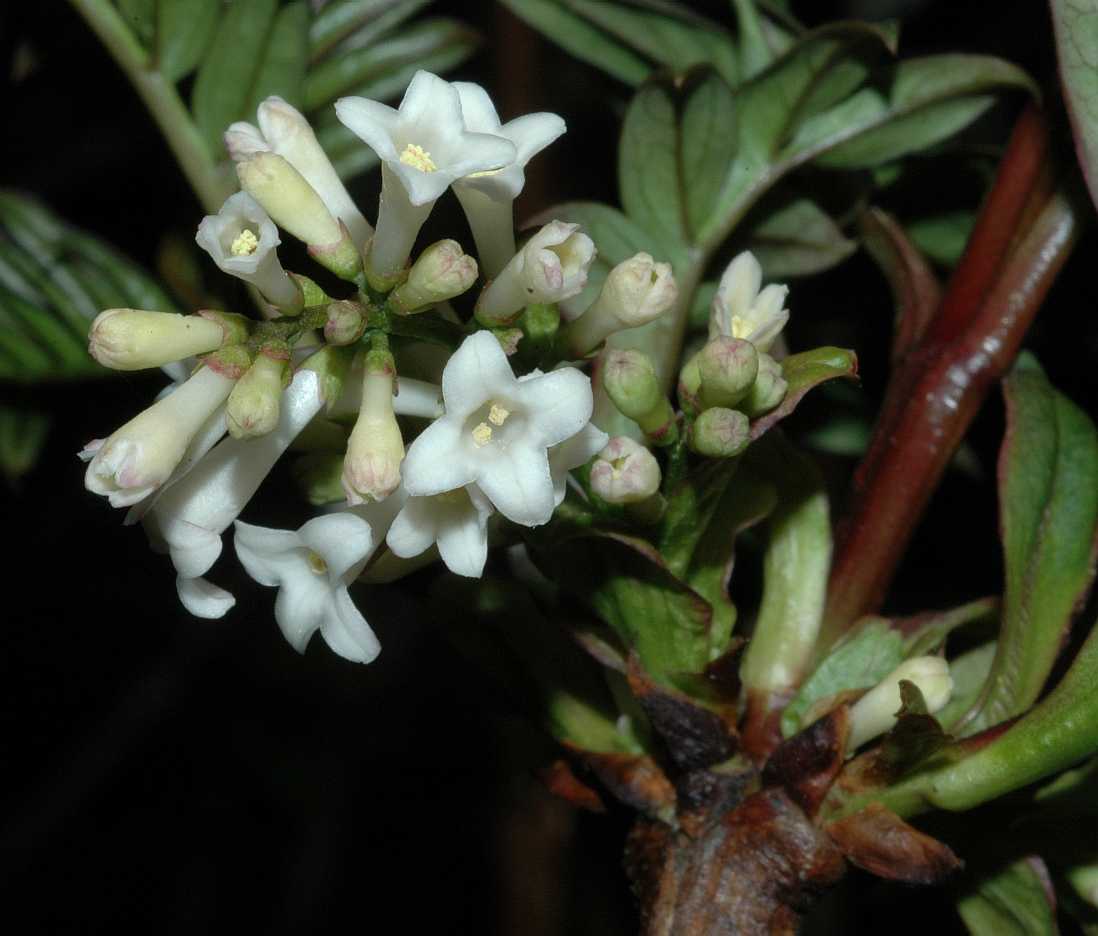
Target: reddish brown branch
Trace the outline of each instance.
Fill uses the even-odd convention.
[[[994,382],[1009,368],[1035,315],[1075,239],[1077,218],[1071,204],[1059,194],[1048,196],[1047,131],[1039,114],[1031,108],[1021,117],[969,245],[935,317],[924,336],[893,374],[870,447],[854,478],[850,507],[839,528],[822,647],[829,645],[856,618],[879,607],[915,527],[948,462]]]

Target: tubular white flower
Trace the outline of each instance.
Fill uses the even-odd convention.
[[[348,587],[358,576],[376,547],[378,541],[369,523],[361,517],[349,512],[339,512],[311,519],[295,532],[265,528],[235,521],[235,546],[238,557],[250,576],[261,584],[279,588],[275,604],[275,618],[285,638],[299,653],[303,653],[312,635],[318,630],[333,652],[353,662],[368,663],[378,656],[381,644],[350,598]]]
[[[902,705],[899,684],[903,679],[914,683],[922,693],[929,714],[934,714],[947,704],[952,694],[953,682],[946,659],[936,656],[922,656],[906,660],[852,706],[850,713],[850,731],[846,750],[852,752],[866,742],[889,731],[897,722],[896,716]]]
[[[581,431],[567,440],[551,448],[548,455],[550,471],[554,489],[554,505],[558,506],[565,498],[570,471],[583,465],[605,448],[611,437],[592,423],[587,423]]]
[[[299,370],[283,395],[278,425],[274,431],[258,439],[239,440],[229,437],[218,444],[184,477],[163,492],[145,518],[151,537],[159,539],[170,554],[178,574],[177,587],[184,605],[198,616],[221,616],[202,612],[209,610],[224,612],[223,602],[207,604],[192,600],[215,588],[204,582],[193,582],[206,573],[222,552],[221,533],[236,519],[279,458],[293,440],[320,411],[325,403],[318,374],[310,370]]]
[[[380,501],[388,497],[400,484],[400,465],[404,455],[403,438],[393,410],[393,393],[395,370],[392,355],[387,352],[370,351],[366,356],[361,408],[348,442],[342,478],[342,484],[350,505],[360,504],[367,500]]]
[[[558,302],[578,294],[586,284],[589,268],[596,255],[595,245],[588,236],[579,232],[579,225],[554,220],[542,227],[507,264],[495,279],[482,291],[476,306],[476,316],[483,324],[495,327],[512,323],[524,307],[532,303],[549,303]]]
[[[473,83],[455,82],[453,86],[459,95],[465,128],[470,131],[501,136],[515,145],[516,155],[511,163],[497,170],[476,173],[455,182],[454,190],[470,223],[482,269],[488,277],[495,277],[515,253],[513,202],[525,185],[525,168],[529,161],[566,131],[565,122],[557,114],[537,113],[522,116],[502,125],[495,107],[485,89]]]
[[[464,124],[458,91],[446,81],[426,71],[416,72],[398,109],[365,98],[349,97],[338,100],[335,106],[339,120],[366,143],[382,160],[382,191],[376,232],[366,259],[367,275],[381,283],[399,274],[409,256],[417,234],[437,198],[456,180],[477,172],[497,170],[515,161],[515,145],[500,136],[467,131]]]
[[[455,574],[476,578],[481,576],[486,561],[488,544],[487,521],[493,511],[490,502],[475,485],[432,496],[408,498],[389,530],[386,541],[393,553],[402,558],[413,558],[436,544],[443,562]]]
[[[711,305],[709,328],[710,339],[722,336],[748,340],[761,352],[768,350],[788,320],[790,313],[783,307],[789,289],[783,285],[770,285],[760,291],[762,271],[758,261],[749,250],[736,256],[723,273]]]
[[[628,504],[639,503],[652,497],[659,490],[661,474],[658,462],[649,450],[628,437],[619,436],[611,439],[595,460],[590,473],[591,488],[602,499],[613,504]]]
[[[657,263],[651,255],[641,252],[615,266],[608,275],[596,300],[586,312],[568,326],[566,340],[571,351],[578,355],[587,354],[615,332],[644,325],[654,320],[672,307],[679,292],[669,263]]]
[[[155,367],[191,356],[206,353],[221,347],[226,337],[226,330],[216,320],[204,318],[200,315],[186,315],[131,309],[108,309],[99,314],[89,328],[89,353],[100,364],[116,370],[136,370]]]
[[[548,521],[555,506],[554,488],[546,451],[578,434],[590,420],[593,402],[589,378],[570,366],[522,380],[516,379],[496,338],[488,331],[479,331],[465,340],[446,365],[441,383],[446,414],[429,426],[409,447],[403,467],[404,485],[410,495],[427,497],[476,483],[498,511],[513,522],[535,527]]]
[[[246,122],[232,123],[225,134],[225,144],[235,163],[261,152],[273,152],[287,160],[305,179],[320,197],[333,215],[343,222],[356,246],[361,250],[373,233],[373,229],[355,205],[327,156],[319,144],[312,128],[303,115],[281,97],[271,95],[260,104],[257,111],[258,128]]]
[[[134,505],[166,482],[182,459],[190,443],[209,418],[226,400],[236,381],[204,366],[177,390],[157,402],[121,427],[107,439],[91,441],[78,456],[89,463],[85,477],[86,489],[107,496],[112,506],[118,507]]]
[[[227,199],[217,214],[204,217],[197,230],[196,241],[209,255],[221,270],[253,285],[275,306],[293,307],[301,302],[301,291],[283,269],[276,253],[280,240],[277,228],[262,207],[247,192],[238,192]]]

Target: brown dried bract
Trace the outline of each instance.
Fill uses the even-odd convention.
[[[765,786],[783,786],[794,801],[810,816],[814,816],[844,763],[844,755],[849,728],[849,706],[843,705],[784,742],[776,749],[763,770],[762,777]]]

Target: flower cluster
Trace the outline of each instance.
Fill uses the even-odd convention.
[[[206,577],[223,551],[222,535],[233,526],[236,556],[253,579],[278,590],[274,616],[290,644],[302,652],[314,632],[346,659],[368,663],[381,647],[347,590],[357,580],[389,580],[434,560],[465,577],[483,574],[490,540],[510,523],[530,529],[547,523],[567,496],[572,472],[596,458],[589,481],[570,487],[637,507],[658,497],[659,466],[643,444],[609,437],[591,422],[595,394],[585,367],[610,334],[648,323],[669,310],[678,298],[670,266],[641,253],[614,268],[586,314],[563,324],[555,305],[582,292],[596,253],[592,240],[571,222],[552,220],[517,247],[512,213],[528,161],[566,129],[555,114],[532,114],[503,124],[484,89],[418,72],[397,109],[356,97],[336,102],[337,117],[381,157],[382,193],[375,228],[355,206],[303,116],[279,97],[261,103],[256,126],[236,122],[224,134],[242,189],[198,226],[197,242],[221,270],[250,284],[263,299],[260,319],[210,309],[186,316],[131,309],[107,309],[92,324],[89,350],[100,363],[117,369],[163,368],[174,381],[153,405],[107,437],[85,446],[86,486],[143,524],[153,546],[172,558],[181,603],[197,616],[220,617],[234,605],[234,597]],[[294,469],[309,502],[323,510],[295,531],[268,529],[238,519],[271,470],[290,448],[299,454]],[[452,187],[470,222],[481,263],[448,239],[414,253],[420,229],[434,203]],[[312,258],[346,284],[348,295],[332,296],[312,278],[284,268],[277,253],[284,233],[303,242]],[[474,287],[486,275],[465,323],[448,304]]]

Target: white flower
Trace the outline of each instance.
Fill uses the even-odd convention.
[[[451,571],[457,574],[475,578],[481,576],[487,557],[487,522],[492,512],[490,503],[474,484],[465,488],[425,497],[409,497],[390,528],[386,540],[393,553],[402,558],[409,558],[419,555],[437,543],[442,560]]]
[[[276,249],[280,243],[278,230],[262,207],[247,192],[238,192],[227,199],[217,214],[204,217],[197,230],[196,241],[209,255],[221,270],[255,286],[275,306],[292,306],[301,301],[300,290],[284,270],[278,258]]]
[[[246,122],[232,123],[225,134],[226,147],[234,161],[238,162],[258,152],[273,152],[287,160],[305,179],[321,198],[333,215],[344,223],[356,245],[361,249],[373,233],[373,229],[355,205],[327,156],[317,141],[314,131],[303,115],[281,97],[271,95],[260,104],[257,111],[258,128]]]
[[[542,227],[507,264],[499,274],[482,292],[477,302],[476,313],[478,320],[487,325],[494,326],[511,324],[525,306],[534,303],[552,303],[562,301],[579,293],[586,284],[589,269],[596,255],[595,245],[588,236],[579,232],[579,225],[554,220]]]
[[[452,86],[458,90],[466,130],[503,137],[515,145],[516,155],[511,163],[497,170],[475,173],[457,181],[453,186],[470,223],[483,270],[490,277],[496,276],[515,252],[512,206],[525,184],[525,167],[531,159],[566,131],[565,123],[558,115],[547,113],[529,114],[503,124],[487,92],[479,85],[456,81]]]
[[[350,598],[348,587],[359,575],[378,543],[370,524],[351,512],[339,512],[311,519],[295,532],[265,528],[236,521],[235,547],[239,559],[249,574],[260,584],[279,588],[275,604],[275,618],[286,639],[299,653],[303,653],[311,636],[318,630],[333,651],[353,662],[371,663],[381,650],[375,635]]]
[[[218,617],[231,607],[231,596],[200,579],[212,566],[222,552],[221,534],[239,515],[283,452],[324,405],[318,374],[310,370],[299,370],[283,395],[278,426],[273,432],[257,439],[240,440],[229,437],[216,446],[184,477],[163,492],[145,518],[150,537],[161,542],[170,555],[178,574],[177,587],[183,604],[198,617]]]
[[[790,313],[783,307],[789,289],[785,286],[773,284],[761,290],[762,270],[752,253],[745,251],[733,259],[722,276],[716,293],[712,301],[709,325],[709,339],[721,336],[748,340],[760,351],[767,351],[788,320]]]
[[[517,151],[511,142],[496,135],[469,132],[464,125],[458,92],[451,84],[431,73],[420,71],[415,74],[398,109],[367,99],[355,97],[341,98],[335,106],[339,119],[368,145],[382,161],[382,192],[376,233],[367,258],[367,272],[381,282],[398,274],[408,257],[419,230],[436,200],[454,181],[472,173],[495,170],[513,163]]]
[[[591,423],[587,423],[581,431],[567,440],[551,448],[548,455],[550,470],[554,487],[554,502],[557,507],[564,500],[570,471],[585,464],[602,450],[609,443],[609,435]]]
[[[403,438],[393,409],[395,366],[392,355],[387,351],[370,350],[365,356],[361,409],[348,441],[342,477],[342,485],[350,505],[358,505],[368,500],[383,501],[396,490],[400,482],[400,466],[404,456]]]
[[[89,462],[85,478],[86,489],[107,496],[112,506],[119,507],[136,504],[164,484],[182,460],[189,445],[210,416],[226,401],[235,380],[204,366],[176,391],[158,401],[117,430],[107,440],[93,440],[78,454],[81,459]]]
[[[476,483],[498,511],[516,523],[534,527],[548,521],[555,506],[554,487],[546,450],[578,434],[590,420],[593,402],[589,378],[574,368],[567,367],[521,381],[516,379],[495,336],[482,330],[467,338],[447,363],[441,383],[446,414],[432,424],[409,446],[403,467],[404,485],[410,495],[427,497]]]

